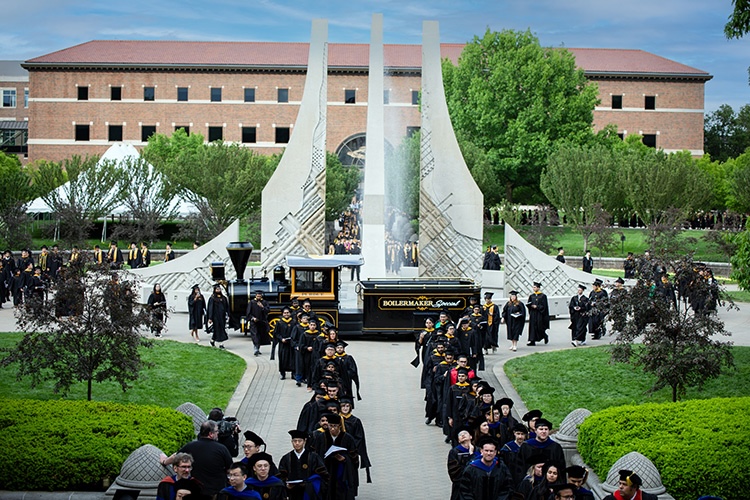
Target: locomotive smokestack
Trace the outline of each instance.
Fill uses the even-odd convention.
[[[254,246],[249,242],[230,242],[226,248],[237,274],[237,279],[240,280],[244,279],[244,273],[252,251]]]

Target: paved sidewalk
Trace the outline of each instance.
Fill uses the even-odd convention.
[[[355,402],[354,414],[362,419],[366,430],[372,467],[372,484],[364,483],[365,476],[362,470],[359,500],[380,500],[386,498],[409,498],[414,496],[413,483],[420,483],[420,498],[449,498],[450,486],[445,464],[450,445],[444,444],[440,428],[424,425],[423,391],[419,387],[419,370],[408,364],[414,355],[412,339],[376,341],[352,340],[347,350],[357,361],[360,372],[362,401]],[[251,339],[238,333],[230,333],[230,339],[226,344],[227,350],[245,358],[248,368],[228,406],[226,414],[237,416],[244,429],[251,429],[266,440],[268,452],[277,459],[291,449],[287,430],[295,427],[299,411],[310,396],[304,387],[296,387],[293,379],[279,380],[276,361],[269,361],[270,346],[264,346],[261,356],[254,358]],[[508,351],[504,340],[499,351],[486,357],[487,371],[479,373],[498,390],[496,397],[507,395],[516,401],[515,413],[524,414],[526,408],[505,377],[502,367],[507,360],[532,353],[574,348],[570,345],[569,319],[552,320],[549,344],[527,347],[523,337],[517,352]],[[720,312],[735,345],[750,345],[750,306],[741,303],[741,311]],[[164,339],[191,342],[187,314],[171,314]],[[15,322],[11,309],[0,309],[0,331],[15,331]],[[85,498],[66,492],[64,498]],[[601,346],[601,341],[588,343]],[[504,339],[504,327],[499,338]],[[205,339],[201,344],[209,348]]]

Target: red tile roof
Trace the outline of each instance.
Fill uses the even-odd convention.
[[[307,63],[309,43],[268,42],[207,42],[95,40],[25,61],[28,66],[134,66],[223,67],[304,68]],[[568,48],[575,55],[578,66],[583,68],[587,74],[616,75],[661,75],[711,78],[708,73],[641,50],[616,49]],[[367,68],[370,47],[366,44],[352,44],[330,43],[328,60],[331,68]],[[417,45],[400,45],[386,44],[384,48],[384,64],[389,69],[419,69],[421,65],[421,47]],[[442,55],[456,62],[465,44],[441,44]]]

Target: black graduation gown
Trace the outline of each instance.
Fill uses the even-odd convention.
[[[524,442],[519,452],[524,463],[526,463],[530,457],[536,453],[541,453],[545,458],[545,462],[554,462],[564,469],[566,464],[563,450],[559,443],[555,442],[550,438],[543,442],[538,441],[535,437]]]
[[[204,315],[206,311],[206,304],[205,299],[202,294],[197,298],[191,294],[188,298],[189,329],[194,330],[202,329],[204,322]]]
[[[358,400],[361,400],[359,389],[359,381],[358,368],[355,360],[351,355],[344,353],[341,355],[337,354],[334,356],[339,360],[341,369],[340,373],[339,373],[344,396],[354,397],[355,393],[352,385],[356,386],[356,396]]]
[[[207,312],[207,320],[213,321],[213,329],[212,340],[216,342],[223,342],[229,339],[226,330],[226,322],[229,309],[228,300],[223,294],[219,296],[212,294],[208,301]]]
[[[602,289],[592,291],[589,296],[589,320],[588,324],[590,332],[596,340],[606,333],[606,329],[605,320],[608,297],[606,290]]]
[[[448,389],[446,399],[444,403],[446,410],[446,421],[444,426],[444,430],[448,430],[448,434],[454,441],[459,431],[464,429],[466,422],[469,393],[471,389],[469,382],[462,383],[457,383],[453,385]],[[449,423],[452,418],[452,425]]]
[[[527,302],[527,306],[529,311],[529,342],[536,342],[544,340],[547,336],[546,331],[550,326],[550,318],[547,297],[544,293],[531,293]]]
[[[347,452],[336,452],[323,459],[329,473],[328,496],[329,500],[352,500],[357,496],[359,459],[354,438],[343,431],[335,438],[327,431],[315,434],[313,438],[315,451],[323,457],[331,446],[345,448]],[[340,461],[335,458],[337,455],[343,457],[345,461]]]
[[[282,480],[274,476],[269,476],[266,480],[260,481],[254,477],[248,477],[245,482],[248,487],[259,493],[264,500],[287,500],[287,489]]]
[[[571,323],[569,327],[571,330],[571,337],[573,341],[585,341],[588,319],[588,298],[584,294],[572,296],[569,305],[569,310]]]
[[[518,341],[522,334],[526,318],[526,309],[523,303],[518,300],[515,304],[509,301],[504,306],[502,312],[502,318],[504,319],[506,327],[506,339],[512,341]]]
[[[485,344],[485,348],[498,347],[498,335],[500,320],[500,308],[495,304],[491,302],[484,304],[483,309],[487,322],[487,343]]]
[[[491,467],[486,467],[480,459],[475,459],[469,463],[462,475],[459,484],[460,500],[508,500],[513,491],[512,482],[510,473],[504,463],[500,460],[496,459]]]
[[[345,426],[346,433],[350,435],[354,439],[359,457],[361,469],[366,469],[367,482],[371,483],[370,473],[369,469],[371,464],[367,450],[367,445],[364,427],[360,419],[350,413],[349,415],[342,415]]]
[[[466,448],[461,445],[459,445],[450,449],[447,459],[447,468],[449,477],[452,483],[452,486],[450,500],[459,500],[459,481],[465,468],[470,462],[478,457],[476,452],[472,453]]]
[[[151,331],[157,334],[160,334],[164,326],[164,314],[166,310],[166,298],[164,293],[160,293],[152,292],[149,297],[147,302],[151,315]]]
[[[246,312],[246,320],[253,342],[256,346],[263,345],[270,345],[271,341],[269,335],[268,315],[270,311],[270,307],[266,300],[253,300],[248,301]]]
[[[322,500],[326,494],[325,488],[329,479],[328,471],[321,457],[316,452],[305,449],[298,459],[295,452],[291,451],[282,457],[279,462],[279,476],[285,483],[302,480],[304,482],[287,490],[289,500],[303,500],[307,494],[307,500]]]
[[[319,332],[315,331],[305,330],[303,325],[298,325],[298,328],[302,330],[299,334],[299,341],[297,347],[297,355],[296,370],[301,379],[307,381],[307,386],[311,387],[314,382],[311,378],[314,358],[313,352],[307,348],[313,348],[314,341]]]
[[[136,249],[130,249],[128,252],[128,257],[127,262],[131,269],[140,268],[141,266],[141,255],[140,250]]]
[[[283,317],[275,324],[274,333],[274,338],[278,344],[278,354],[279,372],[284,374],[288,371],[293,373],[295,370],[295,363],[293,334],[296,326],[294,320],[290,318],[288,322]]]

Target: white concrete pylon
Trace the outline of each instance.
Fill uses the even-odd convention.
[[[384,88],[383,35],[383,15],[376,13],[372,17],[371,39],[369,57],[368,102],[364,180],[362,211],[362,253],[365,261],[361,271],[362,279],[386,277],[385,260],[385,227],[384,223],[385,201],[385,174],[384,170],[385,152],[383,89]]]

